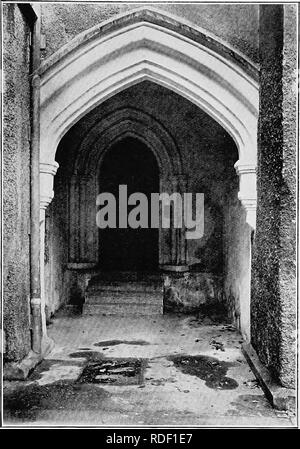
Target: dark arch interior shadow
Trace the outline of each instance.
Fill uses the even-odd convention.
[[[129,228],[120,229],[118,213],[119,207],[119,185],[127,185],[128,196],[133,193],[138,192],[144,193],[148,198],[148,223],[150,223],[150,196],[152,192],[159,192],[159,171],[157,161],[152,151],[143,143],[136,138],[127,137],[109,149],[102,162],[99,175],[99,186],[100,192],[109,192],[114,194],[117,200],[117,229],[99,229],[99,265],[101,270],[140,271],[153,271],[158,269],[158,229],[143,228],[133,229]],[[128,206],[128,214],[132,209],[136,206]]]

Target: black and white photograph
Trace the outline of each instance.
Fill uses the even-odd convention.
[[[298,429],[298,372],[297,357],[298,311],[297,292],[299,93],[298,25],[299,7],[297,2],[243,2],[7,1],[1,2],[2,44],[2,196],[1,419],[2,429],[91,428],[106,430],[103,445],[125,447],[177,445],[191,447],[196,429]]]

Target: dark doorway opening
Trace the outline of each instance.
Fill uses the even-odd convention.
[[[150,229],[150,197],[151,193],[159,192],[159,172],[156,158],[150,149],[143,143],[137,139],[129,137],[117,143],[107,152],[101,165],[99,182],[100,192],[109,192],[115,195],[117,207],[117,229],[99,229],[100,255],[100,269],[105,270],[134,271],[152,271],[158,269],[158,229]],[[148,199],[148,209],[149,225],[147,229],[143,228],[133,229],[129,227],[125,228],[119,228],[119,185],[127,185],[127,195],[137,192],[144,193]],[[127,206],[129,213],[136,206]]]

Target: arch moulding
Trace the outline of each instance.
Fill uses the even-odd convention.
[[[116,110],[94,125],[85,136],[79,147],[77,157],[75,161],[70,179],[70,191],[69,195],[71,207],[69,219],[70,226],[69,243],[69,267],[97,265],[99,254],[98,230],[93,226],[96,209],[95,198],[100,191],[101,177],[101,166],[106,153],[118,142],[127,137],[133,137],[144,143],[154,155],[157,163],[159,174],[159,193],[166,192],[171,194],[175,191],[182,194],[187,191],[187,178],[184,172],[180,153],[173,138],[161,124],[149,114],[134,108],[122,108]],[[186,268],[186,249],[185,228],[177,229],[163,229],[159,226],[159,266],[167,266]],[[88,201],[80,201],[83,197]],[[86,217],[91,217],[91,220],[86,220]]]
[[[40,80],[41,130],[41,196],[50,202],[53,195],[51,183],[49,177],[53,178],[56,168],[55,155],[58,144],[62,137],[79,119],[108,98],[133,85],[146,80],[159,84],[181,95],[201,108],[219,123],[233,138],[239,151],[239,159],[235,165],[240,180],[239,197],[247,212],[247,221],[254,229],[256,210],[256,177],[257,145],[258,87],[255,74],[257,69],[241,55],[210,35],[207,39],[204,31],[171,15],[159,12],[151,8],[139,9],[115,17],[82,33],[41,64],[39,71]],[[48,183],[43,183],[46,175]]]
[[[183,174],[183,170],[181,156],[174,140],[165,128],[155,119],[144,111],[133,108],[122,108],[116,110],[104,118],[91,128],[81,143],[79,152],[75,162],[74,172],[85,175],[89,173],[98,172],[99,168],[107,150],[117,141],[122,139],[126,136],[136,137],[147,145],[153,152],[156,158],[158,164],[161,177],[171,176]]]

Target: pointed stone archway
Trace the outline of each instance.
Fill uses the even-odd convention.
[[[187,187],[187,176],[184,171],[181,156],[173,138],[161,124],[151,116],[141,110],[130,108],[121,108],[108,115],[92,128],[83,140],[78,150],[78,155],[74,162],[73,173],[70,184],[70,197],[71,201],[69,217],[70,222],[69,253],[70,262],[69,267],[91,267],[98,264],[99,233],[94,224],[96,213],[95,199],[99,190],[98,174],[101,170],[101,166],[107,152],[116,144],[126,138],[136,138],[151,150],[157,162],[159,173],[159,193],[166,192],[171,194],[175,191],[183,194]],[[159,267],[174,267],[178,270],[186,268],[186,249],[185,228],[177,229],[163,229],[159,227]],[[80,198],[86,198],[83,203]]]
[[[145,80],[149,80],[173,90],[197,105],[210,115],[224,127],[236,142],[239,153],[239,160],[235,166],[240,179],[240,188],[239,197],[247,211],[247,220],[251,226],[255,228],[256,177],[255,173],[257,154],[258,83],[255,79],[256,68],[248,61],[236,52],[210,36],[206,37],[203,31],[195,28],[169,15],[164,15],[152,9],[147,8],[134,11],[114,18],[82,33],[53,55],[42,63],[39,72],[41,79],[41,163],[53,165],[58,143],[71,126],[92,109],[108,98],[132,85]],[[44,196],[52,196],[49,187]]]
[[[53,178],[57,169],[55,157],[58,144],[67,131],[85,115],[108,98],[137,83],[148,80],[171,90],[187,99],[202,109],[220,124],[233,138],[238,148],[239,158],[235,166],[239,179],[239,197],[246,211],[246,221],[254,230],[256,213],[256,184],[258,93],[257,70],[247,59],[212,36],[188,23],[168,14],[163,14],[151,8],[140,8],[134,11],[115,17],[81,34],[41,64],[39,69],[41,114],[40,116],[41,208],[43,212],[53,197]],[[179,169],[175,174],[180,176],[174,181],[184,183],[184,173]],[[250,304],[250,263],[249,270],[247,295]],[[43,237],[44,216],[42,211],[41,220],[41,234]],[[119,136],[122,136],[122,125],[117,125]],[[43,255],[41,261],[41,273],[43,273]],[[123,127],[127,128],[128,123],[123,122]],[[136,134],[137,129],[130,132]]]

